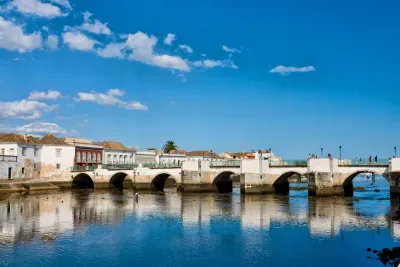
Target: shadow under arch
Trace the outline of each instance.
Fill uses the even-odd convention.
[[[119,173],[114,174],[111,178],[109,182],[109,186],[110,188],[123,189],[124,187],[124,183],[125,179],[128,175],[128,174],[121,172],[117,172]]]
[[[176,187],[177,183],[175,179],[171,174],[167,173],[162,173],[158,174],[153,178],[151,183],[154,189],[158,191],[163,191],[166,186],[171,187]]]
[[[94,183],[92,179],[88,174],[84,173],[81,173],[74,177],[72,184],[72,189],[93,189],[94,187]]]
[[[288,194],[290,190],[289,182],[289,178],[293,176],[293,175],[297,175],[301,176],[302,174],[298,172],[294,171],[289,171],[282,174],[276,180],[273,185],[273,186],[275,193],[284,194]]]
[[[360,174],[366,173],[370,173],[373,175],[380,175],[384,177],[387,181],[389,184],[389,177],[387,174],[383,173],[378,173],[374,171],[366,169],[367,170],[361,170],[353,173],[348,176],[344,179],[343,186],[344,196],[347,197],[351,197],[354,195],[353,180],[354,178]]]
[[[213,181],[213,185],[215,186],[217,192],[222,193],[227,193],[232,192],[233,184],[232,175],[236,174],[234,173],[229,171],[225,171],[220,173],[215,177]]]

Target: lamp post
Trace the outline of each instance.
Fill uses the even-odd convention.
[[[338,162],[341,162],[341,152],[342,146],[339,146],[340,154],[340,159],[339,157],[340,161]]]
[[[321,148],[321,158],[323,158],[323,148]]]
[[[396,157],[397,152],[397,148],[398,147],[394,146],[394,153],[395,151],[394,157]]]

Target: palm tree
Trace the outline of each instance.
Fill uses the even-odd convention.
[[[176,150],[178,148],[174,141],[170,140],[168,141],[164,144],[163,149],[162,147],[164,153],[169,153],[173,150]]]

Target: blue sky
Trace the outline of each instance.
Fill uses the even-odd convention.
[[[61,136],[79,136],[93,140],[115,140],[144,149],[150,147],[161,147],[166,140],[175,140],[180,148],[189,150],[204,149],[220,152],[270,148],[285,158],[304,158],[310,153],[319,153],[321,147],[337,157],[339,144],[343,146],[343,157],[393,156],[393,146],[400,145],[400,118],[399,91],[400,3],[396,1],[248,1],[129,1],[47,0],[0,1],[0,128],[4,131],[26,132],[39,135],[49,131]]]

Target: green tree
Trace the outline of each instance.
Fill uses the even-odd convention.
[[[178,148],[174,141],[170,140],[168,141],[164,144],[163,149],[162,147],[164,153],[169,153],[173,150],[176,150]]]

